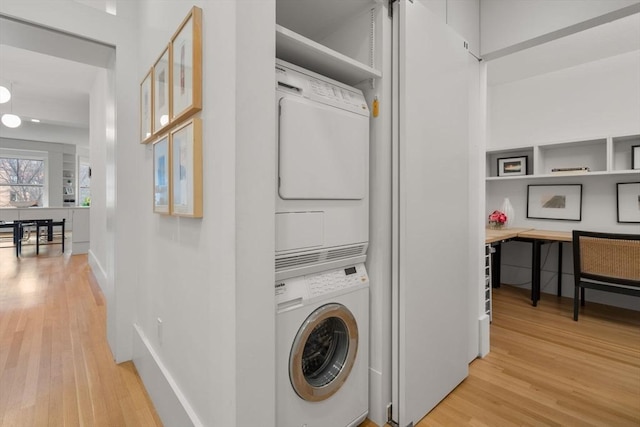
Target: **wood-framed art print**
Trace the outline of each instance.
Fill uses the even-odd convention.
[[[640,169],[640,145],[635,145],[631,147],[632,153],[631,151],[631,156],[632,162],[631,169],[635,170]]]
[[[202,201],[202,126],[200,118],[192,118],[170,131],[171,171],[171,184],[170,189],[171,215],[199,218],[203,216]]]
[[[528,156],[517,156],[519,157],[499,158],[497,160],[497,174],[499,177],[508,176],[514,176],[527,175],[528,161]]]
[[[170,65],[169,46],[167,46],[156,62],[153,67],[153,82],[152,87],[153,111],[152,115],[153,119],[153,134],[156,135],[169,125],[171,98],[171,93],[170,88],[171,84]]]
[[[150,142],[153,136],[153,91],[153,68],[151,68],[143,80],[140,85],[140,143],[146,143]]]
[[[640,223],[640,182],[631,182],[627,183],[617,183],[617,223]]]
[[[581,221],[582,205],[582,184],[568,184],[566,185],[528,185],[527,190],[527,218],[538,219],[566,220],[571,221]]]
[[[171,123],[177,123],[186,119],[202,108],[202,9],[194,6],[182,23],[172,38],[170,45],[171,49],[172,85],[172,98]]]
[[[153,143],[153,160],[154,206],[153,211],[157,213],[166,214],[170,214],[170,176],[171,166],[169,146],[169,135],[165,135]]]

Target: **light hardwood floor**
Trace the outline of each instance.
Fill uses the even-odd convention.
[[[577,426],[640,426],[640,312],[619,309],[588,303],[577,323],[572,320],[572,300],[545,294],[537,307],[531,307],[528,292],[504,286],[494,291],[494,315],[491,331],[492,349],[488,356],[471,363],[469,377],[416,426],[520,426],[524,425]],[[18,261],[11,248],[0,248],[0,426],[162,426],[132,363],[116,365],[106,344],[104,299],[88,268],[86,256],[60,256],[59,246],[51,246],[38,257],[28,252]],[[374,423],[366,422],[362,426],[373,427]]]
[[[440,426],[605,426],[609,427],[640,426],[640,312],[588,303],[581,313],[577,323],[572,320],[572,299],[543,294],[537,308],[531,306],[528,291],[504,286],[494,290],[494,313],[491,328],[491,351],[487,357],[472,362],[468,377],[415,427]],[[373,423],[367,422],[360,427],[375,427]]]
[[[104,298],[90,272],[85,255],[72,256],[60,254],[60,245],[45,247],[38,257],[32,247],[24,247],[22,258],[16,259],[13,247],[0,247],[0,427],[50,426],[110,426],[158,426],[162,425],[132,363],[115,364],[106,342]]]

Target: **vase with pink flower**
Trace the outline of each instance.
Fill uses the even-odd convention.
[[[488,220],[489,228],[494,229],[500,229],[504,228],[505,224],[506,224],[508,219],[505,213],[499,210],[495,210],[489,215]]]

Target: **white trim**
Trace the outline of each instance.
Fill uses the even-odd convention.
[[[165,366],[138,324],[134,323],[134,354],[133,361],[153,403],[164,425],[185,427],[189,426],[200,427],[204,426],[184,395],[169,371]]]
[[[478,321],[479,329],[479,334],[478,357],[484,358],[490,351],[490,319],[488,315],[485,314],[480,317]]]

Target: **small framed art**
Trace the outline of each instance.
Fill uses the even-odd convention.
[[[631,169],[635,170],[640,169],[640,145],[635,145],[631,147],[632,152],[631,154],[632,162]]]
[[[498,176],[518,176],[527,174],[528,160],[528,156],[518,156],[520,157],[500,158],[497,159],[498,165]]]
[[[632,182],[628,183],[617,183],[617,222],[622,223],[640,223],[640,182]]]
[[[170,142],[172,172],[170,189],[171,215],[201,218],[202,216],[202,127],[200,118],[193,118],[172,130]]]
[[[568,185],[528,185],[527,190],[527,218],[538,219],[547,219],[577,221],[581,221],[582,203],[582,184],[570,184]]]
[[[169,124],[171,95],[170,90],[171,78],[169,64],[169,47],[167,46],[156,62],[153,67],[153,83],[152,88],[153,98],[153,133],[156,134]]]
[[[165,214],[169,214],[170,200],[170,193],[169,189],[170,177],[170,164],[169,137],[166,135],[153,143],[154,173],[154,212]]]
[[[194,6],[184,20],[171,40],[172,84],[172,106],[171,121],[176,123],[186,119],[196,112],[202,110],[202,10]]]
[[[153,117],[152,103],[153,99],[152,93],[153,73],[153,69],[150,69],[140,85],[140,139],[141,143],[149,143],[153,135],[152,123]]]

